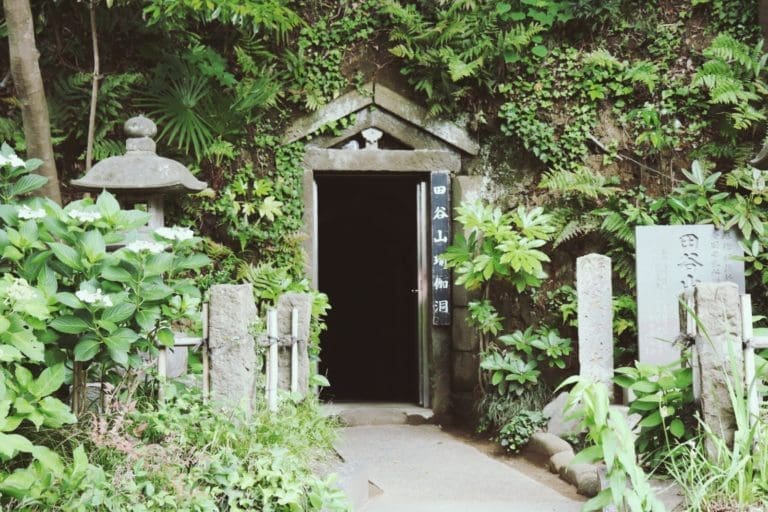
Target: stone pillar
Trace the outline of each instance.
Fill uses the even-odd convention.
[[[216,403],[226,408],[239,407],[248,413],[252,413],[256,389],[257,364],[254,338],[250,332],[250,327],[257,315],[251,284],[243,285],[215,285],[211,287],[209,313],[209,346],[211,398]]]
[[[277,303],[278,327],[278,335],[281,340],[288,340],[291,334],[291,315],[294,307],[298,309],[298,343],[297,347],[298,353],[298,392],[304,397],[309,393],[310,362],[308,352],[313,296],[309,294],[303,293],[287,293],[280,296]],[[281,345],[279,349],[278,378],[278,389],[289,391],[291,382],[291,347]]]
[[[595,253],[578,258],[576,274],[577,281],[578,319],[578,351],[581,376],[594,381],[604,383],[612,395],[614,369],[613,348],[611,259]]]
[[[464,421],[472,422],[476,414],[475,407],[478,382],[478,355],[479,341],[478,334],[468,323],[468,306],[469,302],[479,299],[479,291],[468,291],[462,286],[453,284],[452,293],[453,310],[451,332],[450,358],[444,358],[450,362],[450,387],[452,411],[456,417]],[[465,202],[481,199],[482,183],[482,176],[456,176],[451,181],[452,207],[456,208]],[[435,406],[442,401],[437,397],[446,391],[437,385],[446,386],[446,382],[438,381],[435,388]],[[462,226],[456,221],[452,227],[455,234],[461,232]],[[435,338],[435,333],[433,328],[433,343]]]
[[[721,282],[719,283],[700,283],[695,286],[694,295],[695,310],[699,325],[695,346],[698,357],[698,377],[700,381],[701,397],[700,402],[703,420],[715,434],[722,437],[730,446],[736,429],[736,421],[729,391],[729,385],[743,386],[743,364],[741,310],[738,286],[734,283]],[[714,446],[707,439],[707,451],[712,458],[716,456]]]

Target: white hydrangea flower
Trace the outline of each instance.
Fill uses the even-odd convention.
[[[194,237],[194,233],[191,229],[183,227],[175,226],[177,227],[161,227],[155,230],[155,233],[161,237],[170,240],[175,240],[182,241],[191,239]]]
[[[18,217],[25,220],[34,219],[38,219],[46,217],[46,211],[40,208],[34,209],[27,206],[28,205],[24,205],[19,208],[18,213]]]
[[[67,212],[67,214],[69,217],[74,219],[82,223],[94,222],[102,218],[102,216],[99,212],[93,211],[86,211],[73,209]]]
[[[35,292],[34,288],[30,286],[26,280],[22,278],[14,278],[12,283],[7,290],[7,297],[10,301],[17,302],[22,302],[30,300],[35,297]]]
[[[103,293],[101,289],[98,289],[94,292],[83,290],[78,291],[74,294],[83,302],[89,304],[100,305],[104,307],[111,307],[113,304],[111,300],[108,296]]]
[[[166,250],[166,245],[158,242],[150,241],[138,240],[126,245],[126,249],[131,252],[138,253],[146,251],[155,254],[161,253]]]
[[[4,165],[9,164],[13,167],[25,167],[25,162],[15,154],[12,154],[7,157],[3,155],[0,155],[0,166]]]

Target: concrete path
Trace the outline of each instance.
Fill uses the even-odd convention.
[[[336,450],[346,462],[364,468],[371,483],[380,489],[381,493],[370,500],[359,512],[578,512],[583,502],[558,492],[510,466],[483,453],[469,444],[443,431],[436,425],[378,425],[343,428]]]

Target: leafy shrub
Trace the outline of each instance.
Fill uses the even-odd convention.
[[[546,419],[541,411],[522,410],[518,415],[508,422],[501,428],[497,437],[498,442],[508,451],[512,453],[518,453],[528,442],[533,434],[546,424]]]
[[[666,366],[656,366],[637,362],[635,367],[617,368],[614,383],[632,391],[635,397],[629,404],[629,413],[640,414],[639,431],[636,441],[637,450],[644,462],[654,467],[659,465],[673,445],[692,439],[696,434],[696,424],[694,418],[693,373],[691,368],[682,367],[678,364]]]
[[[611,484],[585,503],[583,510],[588,511],[602,510],[612,504],[623,512],[663,512],[665,508],[655,495],[653,489],[650,485],[648,476],[637,463],[632,434],[623,414],[615,408],[611,408],[607,387],[603,384],[590,381],[573,375],[560,386],[575,384],[569,394],[566,410],[581,419],[581,424],[587,433],[587,438],[591,445],[580,452],[572,462],[572,464],[602,460],[606,463],[606,478]]]
[[[562,369],[566,367],[566,357],[572,352],[572,343],[570,339],[560,337],[559,332],[555,329],[543,327],[535,331],[530,327],[523,331],[515,331],[514,333],[500,336],[496,345],[482,356],[480,367],[491,372],[491,384],[497,387],[500,395],[511,394],[519,396],[525,393],[536,383],[541,372],[538,368],[540,362],[546,362],[548,366]]]
[[[113,196],[104,191],[95,202],[88,199],[71,203],[63,209],[51,201],[36,199],[22,206],[2,205],[0,211],[3,226],[0,232],[0,246],[4,259],[3,269],[37,286],[51,316],[47,324],[38,326],[47,354],[47,361],[76,361],[85,363],[100,371],[97,380],[104,380],[112,367],[135,368],[144,366],[140,354],[154,351],[157,342],[169,346],[173,344],[172,322],[191,321],[199,311],[200,293],[186,274],[207,264],[208,258],[195,252],[196,240],[191,230],[181,228],[161,228],[154,233],[155,241],[135,240],[110,253],[107,247],[122,244],[126,234],[145,225],[149,215],[143,212],[121,210]]]

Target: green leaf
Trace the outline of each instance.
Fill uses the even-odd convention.
[[[209,257],[203,254],[193,254],[191,255],[180,259],[177,265],[179,269],[199,269],[212,263]]]
[[[330,383],[324,375],[316,374],[311,377],[310,381],[310,385],[321,387],[329,387]]]
[[[67,245],[57,242],[51,242],[49,246],[58,260],[70,268],[76,270],[82,270],[82,266],[80,262],[80,257],[75,249]]]
[[[103,217],[108,220],[113,220],[116,215],[120,212],[120,206],[114,196],[107,191],[103,191],[97,199],[96,204]]]
[[[8,190],[8,195],[13,197],[23,195],[38,189],[47,183],[48,178],[35,174],[27,174],[18,179]]]
[[[650,428],[658,426],[662,423],[662,418],[660,412],[658,410],[653,413],[642,420],[637,424],[641,427],[645,427]]]
[[[78,420],[71,411],[68,405],[57,399],[51,396],[47,396],[40,401],[40,410],[44,415],[44,424],[49,427],[54,428],[59,428],[65,424],[73,424]]]
[[[132,280],[131,274],[126,270],[120,267],[112,266],[107,266],[101,269],[101,277],[107,280],[112,281],[124,283]]]
[[[60,292],[55,295],[57,301],[60,303],[73,309],[84,309],[85,305],[73,294],[68,292]]]
[[[17,453],[21,452],[30,453],[33,447],[32,443],[26,438],[17,434],[8,434],[0,433],[0,457],[4,460],[8,460],[14,457]]]
[[[53,473],[57,477],[62,475],[64,471],[64,466],[59,456],[49,448],[44,446],[34,446],[31,451],[33,457],[37,460],[47,469]]]
[[[75,361],[89,361],[97,355],[101,347],[99,340],[94,337],[85,337],[77,343],[74,349]]]
[[[89,262],[94,263],[102,259],[106,254],[106,244],[103,237],[99,231],[95,230],[90,230],[84,234],[82,238],[83,250],[84,253]]]
[[[64,315],[54,319],[50,324],[50,327],[57,331],[69,334],[79,334],[84,332],[90,328],[89,324],[81,318],[71,315]]]
[[[124,321],[131,317],[136,312],[136,305],[129,303],[121,303],[107,308],[103,310],[101,320],[117,323]]]
[[[685,427],[683,423],[679,418],[675,418],[670,424],[669,428],[672,435],[678,438],[682,438],[685,433]]]
[[[28,388],[32,395],[39,399],[40,399],[51,394],[60,388],[64,381],[65,377],[65,371],[64,364],[60,363],[45,369]]]
[[[531,53],[541,58],[545,57],[547,55],[548,51],[546,47],[542,45],[536,45],[531,49]]]
[[[161,282],[146,282],[141,284],[139,292],[140,296],[145,300],[150,301],[160,300],[169,296],[173,293],[173,289]]]
[[[32,331],[25,329],[20,330],[7,333],[6,336],[7,342],[25,355],[29,359],[36,362],[42,362],[44,359],[44,345],[40,342],[37,339]]]
[[[161,316],[160,307],[153,307],[146,309],[142,309],[137,312],[135,319],[138,324],[144,332],[148,332],[154,329]]]
[[[136,341],[139,337],[135,332],[126,328],[122,328],[103,340],[113,361],[123,366],[127,366],[128,362],[128,353],[131,349],[132,343]]]
[[[3,493],[18,499],[24,499],[29,493],[29,491],[38,480],[38,476],[28,467],[23,469],[18,469],[0,483],[0,491]],[[0,447],[4,444],[0,437]]]
[[[157,331],[157,341],[162,345],[166,347],[172,347],[175,342],[175,338],[173,332],[167,328],[163,328]]]

